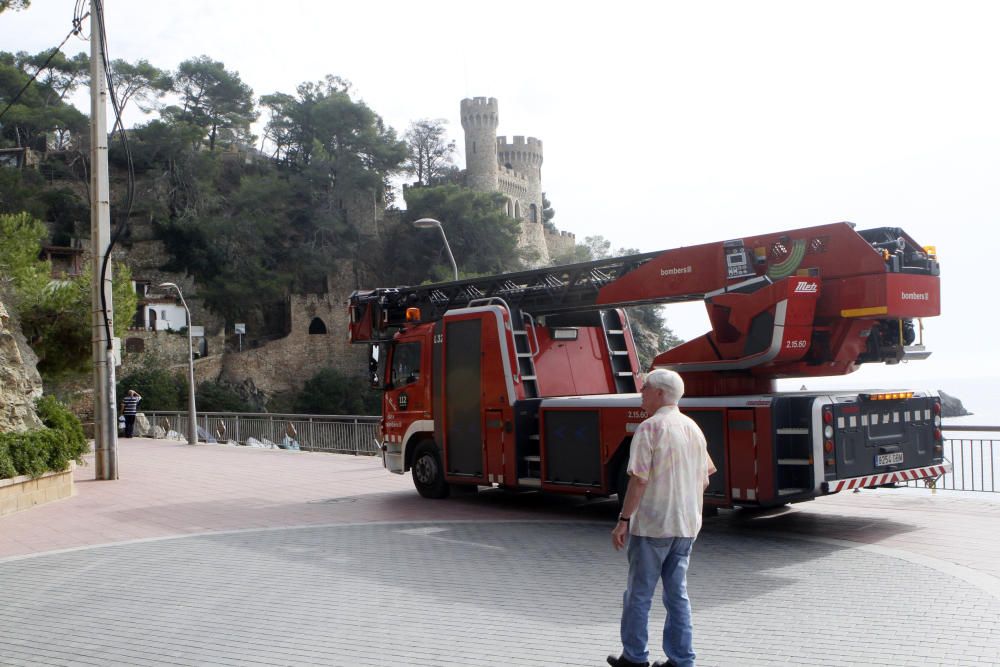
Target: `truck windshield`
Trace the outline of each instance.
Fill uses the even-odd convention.
[[[417,381],[420,377],[421,345],[419,341],[396,344],[393,354],[391,376],[390,380],[393,386],[400,386]]]

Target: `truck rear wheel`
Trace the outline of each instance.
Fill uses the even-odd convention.
[[[446,498],[449,494],[449,486],[444,478],[443,469],[438,449],[432,441],[424,441],[418,445],[415,451],[411,472],[414,485],[420,495],[426,498]]]

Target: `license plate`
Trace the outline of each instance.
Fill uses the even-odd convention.
[[[903,452],[893,452],[895,453],[882,454],[875,456],[875,466],[877,467],[900,464],[904,462],[904,456]]]

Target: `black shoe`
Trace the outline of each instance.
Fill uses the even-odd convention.
[[[609,655],[606,660],[611,667],[649,667],[649,662],[634,662],[627,659],[622,655],[620,656]]]

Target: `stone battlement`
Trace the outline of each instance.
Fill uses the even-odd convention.
[[[498,105],[496,98],[477,97],[472,99],[462,99],[461,104],[461,120],[463,128],[467,129],[480,128],[497,128],[499,121]]]
[[[498,149],[510,146],[512,148],[530,146],[537,147],[538,152],[542,150],[543,142],[539,139],[533,137],[515,136],[514,135],[512,144],[508,144],[506,136],[497,136]]]

